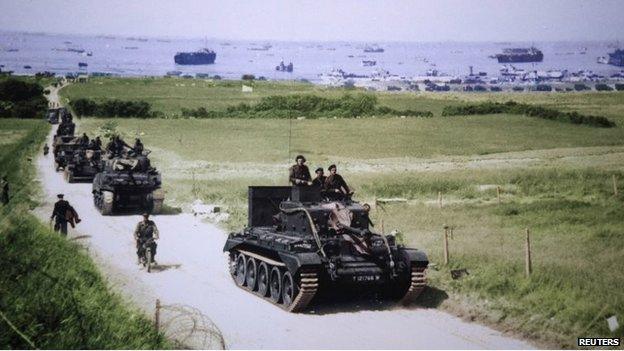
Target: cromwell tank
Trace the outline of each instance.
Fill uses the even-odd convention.
[[[74,151],[72,156],[68,161],[66,167],[64,167],[64,177],[67,182],[71,183],[77,181],[92,181],[97,173],[99,173],[103,168],[101,155],[102,151],[98,149],[90,149],[82,146]]]
[[[355,288],[381,292],[385,297],[399,300],[404,303],[411,302],[422,292],[426,285],[425,271],[428,265],[428,258],[423,251],[398,245],[393,235],[383,235],[373,232],[368,213],[369,207],[348,199],[341,201],[329,201],[322,198],[320,189],[312,187],[291,187],[270,186],[266,187],[250,187],[248,195],[248,226],[241,232],[229,234],[223,250],[229,254],[231,276],[238,286],[291,312],[303,311],[318,292]]]
[[[92,191],[95,205],[103,215],[110,215],[117,212],[135,211],[140,212],[146,211],[155,214],[161,212],[165,194],[161,188],[161,175],[155,168],[151,167],[147,154],[110,158],[103,161],[103,167],[101,172],[96,174],[93,183]]]

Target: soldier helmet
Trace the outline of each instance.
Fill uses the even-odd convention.
[[[61,199],[64,197],[64,194],[57,194],[57,196],[60,200]]]
[[[328,171],[331,171],[331,169],[335,169],[337,168],[335,164],[333,164],[328,167]]]
[[[318,167],[315,171],[315,173],[322,172],[325,170],[321,167]]]
[[[143,212],[142,215],[144,217],[149,217],[149,213],[147,212]]]
[[[306,160],[304,156],[302,155],[297,155],[295,160],[298,161],[300,159],[304,160],[302,161],[305,162],[306,162]]]

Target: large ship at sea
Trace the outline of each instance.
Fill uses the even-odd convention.
[[[624,66],[624,49],[617,49],[612,53],[607,54],[609,55],[608,64],[614,65],[617,66]]]
[[[541,62],[544,58],[542,51],[534,47],[529,48],[509,48],[503,49],[503,53],[495,55],[499,63],[512,63],[535,62]]]
[[[204,49],[194,52],[179,52],[174,56],[174,60],[176,64],[183,65],[195,65],[214,64],[216,57],[216,53],[209,49]]]

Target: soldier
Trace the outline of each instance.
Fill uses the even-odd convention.
[[[70,205],[68,201],[64,200],[64,194],[58,194],[57,196],[59,200],[55,203],[53,211],[50,220],[55,220],[54,229],[56,232],[60,231],[65,237],[67,234],[67,225],[69,222],[73,228],[74,226],[74,221],[79,224],[80,220],[76,212],[72,206]]]
[[[340,199],[344,198],[349,195],[353,194],[344,180],[342,176],[337,173],[337,168],[335,164],[329,166],[328,170],[330,174],[325,181],[324,189],[328,196],[333,199]]]
[[[83,147],[87,147],[89,144],[89,139],[85,132],[83,134],[80,139],[80,143]]]
[[[8,180],[6,176],[4,176],[3,175],[1,184],[2,184],[0,197],[0,201],[6,206],[9,202],[9,184]]]
[[[100,136],[97,136],[93,141],[94,146],[94,150],[100,150],[102,145],[102,140],[101,142]]]
[[[134,152],[138,155],[142,155],[144,148],[144,147],[140,139],[136,137],[134,146],[133,148]]]
[[[46,144],[48,143],[44,144],[43,151],[44,156],[48,156],[47,155],[49,152],[49,146]]]
[[[315,170],[316,177],[312,180],[312,185],[322,189],[324,186],[327,177],[325,176],[324,175],[324,171],[322,167],[320,167]]]
[[[289,180],[292,185],[297,185],[301,186],[312,185],[310,172],[308,168],[305,164],[306,160],[303,155],[298,155],[296,158],[296,165],[291,166],[289,174]]]
[[[151,243],[152,259],[152,263],[157,264],[154,258],[156,254],[156,248],[157,246],[155,242],[157,240],[159,239],[159,232],[156,225],[153,221],[149,219],[149,213],[143,213],[143,220],[138,223],[135,229],[134,234],[134,238],[136,243],[138,260],[138,264],[142,264],[142,257],[143,257],[145,248],[144,247],[145,242],[151,239],[155,240]]]

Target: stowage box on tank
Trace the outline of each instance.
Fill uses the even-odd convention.
[[[145,211],[156,214],[161,212],[165,194],[161,188],[161,175],[155,168],[151,167],[149,158],[145,155],[136,155],[134,156],[115,157],[103,161],[102,171],[94,176],[92,191],[95,205],[103,215],[109,215],[121,211]]]
[[[349,199],[342,201],[329,201],[321,197],[320,189],[312,187],[267,186],[263,187],[249,187],[248,200],[248,226],[241,232],[230,234],[224,248],[230,258],[230,272],[237,285],[262,297],[291,312],[297,312],[305,309],[319,289],[338,289],[343,286],[377,289],[387,297],[407,302],[416,298],[426,286],[425,271],[428,265],[428,258],[423,251],[397,245],[394,236],[373,233],[368,213],[368,207]]]

